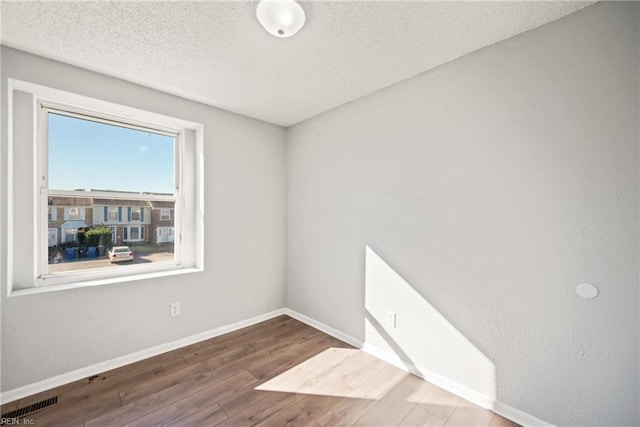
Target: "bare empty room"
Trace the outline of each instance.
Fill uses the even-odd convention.
[[[4,1],[0,1],[0,278],[0,397],[3,425],[158,426],[638,426],[640,422],[640,3],[611,1],[324,1],[300,0],[194,1]]]

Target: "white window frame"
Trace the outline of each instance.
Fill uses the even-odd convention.
[[[145,227],[142,225],[131,225],[133,226],[128,226],[123,228],[126,229],[126,233],[123,229],[123,236],[126,234],[127,238],[128,239],[123,238],[123,242],[141,242],[145,241],[146,234],[144,231]],[[137,229],[139,238],[137,239],[131,239],[131,230],[133,229]]]
[[[118,219],[118,207],[116,206],[107,206],[107,223],[115,223],[119,222]],[[114,213],[115,215],[115,219],[111,220],[111,214]]]
[[[142,212],[141,210],[142,208],[138,206],[132,206],[131,209],[131,222],[141,222]],[[134,215],[136,212],[137,209],[137,214],[138,218],[136,219],[134,219]]]
[[[28,132],[20,132],[22,140],[16,140],[13,127],[33,123],[33,165],[13,165],[7,173],[8,179],[13,181],[13,171],[21,167],[31,167],[34,176],[33,243],[34,260],[31,265],[11,255],[11,250],[7,258],[9,266],[7,270],[8,295],[12,296],[89,286],[102,285],[179,274],[203,271],[203,182],[203,128],[201,124],[142,110],[14,79],[8,78],[8,126],[10,163],[14,147],[27,143],[24,139]],[[174,260],[170,261],[123,266],[117,269],[101,268],[55,273],[48,273],[48,195],[72,197],[88,197],[87,193],[79,194],[74,191],[56,190],[51,192],[48,188],[48,112],[83,118],[131,128],[175,135],[174,194],[170,196],[137,194],[127,194],[126,199],[155,200],[165,200],[175,202],[175,231]],[[8,191],[9,224],[13,224],[12,218],[28,205],[28,198],[17,197],[15,191]],[[28,117],[23,107],[14,109],[14,97],[17,92],[30,94],[33,104],[32,116]],[[16,223],[7,234],[7,246],[14,247],[22,229]],[[116,192],[91,192],[90,197],[118,199],[123,195]],[[20,114],[16,119],[15,110]]]
[[[169,196],[153,195],[154,200],[160,199],[174,202],[179,207],[181,202],[180,189],[181,189],[180,180],[181,161],[180,157],[181,147],[184,143],[183,136],[180,130],[157,126],[150,124],[133,121],[128,118],[118,117],[74,107],[61,103],[48,100],[38,101],[37,107],[38,121],[37,134],[38,152],[42,154],[39,164],[39,174],[42,178],[40,187],[41,205],[48,204],[49,195],[73,197],[95,197],[115,199],[124,197],[121,193],[104,191],[86,191],[79,194],[74,191],[52,189],[48,188],[48,120],[49,114],[55,114],[132,129],[148,131],[173,137],[175,141],[174,146],[174,168],[173,172],[175,185],[174,194]],[[39,283],[44,283],[57,280],[73,273],[48,273],[48,257],[41,256],[38,279]],[[65,219],[74,220],[84,220],[84,208],[78,207],[68,207],[66,211]],[[180,265],[180,247],[174,247],[174,260],[156,263],[157,264],[169,263],[176,266]],[[82,274],[92,275],[96,271],[105,275],[112,272],[98,268],[93,270],[73,271],[74,276]],[[152,196],[144,194],[127,194],[126,199],[134,198],[146,200]],[[138,242],[144,240],[140,239],[131,240],[127,238],[126,242]],[[136,265],[141,270],[145,270],[147,266],[143,265]],[[77,211],[77,216],[71,217],[72,209]],[[40,241],[43,242],[43,233],[40,233]],[[153,269],[158,268],[154,264]],[[127,233],[131,232],[128,228]]]
[[[77,230],[73,229],[68,229],[61,233],[61,243],[65,243],[76,242],[78,241],[78,234]]]
[[[66,208],[65,209],[65,220],[78,220],[82,221],[85,219],[85,215],[84,208],[76,207],[68,207]],[[72,217],[72,211],[77,213],[77,217]]]
[[[171,220],[171,216],[170,209],[166,208],[162,208],[161,210],[160,208],[160,215],[159,217],[160,221],[169,221]]]
[[[49,206],[48,209],[48,220],[51,221],[56,221],[57,219],[57,206],[53,205],[55,206]]]

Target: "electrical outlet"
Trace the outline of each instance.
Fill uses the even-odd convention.
[[[170,306],[170,317],[179,316],[181,312],[181,307],[179,302],[175,303],[171,303]]]
[[[394,328],[396,328],[396,313],[391,311],[387,311],[386,314],[386,324],[391,327]]]

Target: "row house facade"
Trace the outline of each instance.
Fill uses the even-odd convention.
[[[92,206],[90,198],[50,197],[48,209],[48,246],[55,246],[67,242],[78,241],[78,231],[88,226],[86,219],[92,217]]]
[[[163,201],[112,199],[108,199],[85,197],[50,197],[48,213],[48,243],[50,247],[57,246],[70,242],[79,242],[78,234],[83,232],[85,228],[94,225],[104,225],[112,229],[112,241],[117,245],[133,243],[168,243],[174,241],[174,223],[175,215],[173,202]]]

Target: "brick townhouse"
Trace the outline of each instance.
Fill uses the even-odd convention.
[[[54,196],[49,198],[48,221],[48,246],[57,246],[65,243],[78,241],[78,232],[82,233],[83,229],[93,225],[106,225],[112,229],[112,241],[117,245],[140,242],[153,243],[174,242],[174,203],[169,201],[110,199],[90,197],[62,197]]]

